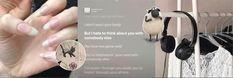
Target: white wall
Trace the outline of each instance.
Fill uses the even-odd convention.
[[[198,0],[198,7],[200,12],[233,12],[233,0]],[[203,32],[204,31],[204,27],[206,24],[208,19],[210,22],[207,27],[208,31],[209,32],[214,32],[214,29],[217,23],[218,22],[220,21],[219,25],[220,24],[221,24],[233,17],[224,18],[219,18],[213,17],[215,18],[201,18],[199,24],[198,29]],[[164,57],[165,53],[161,51],[160,47],[160,43],[156,43],[156,75],[157,77],[161,77],[163,72],[163,67]],[[156,6],[158,6],[161,10],[162,11],[166,11],[164,12],[176,10],[176,1],[178,0],[156,0]],[[183,19],[182,29],[182,33],[191,33],[191,27],[189,21],[185,21],[188,19]],[[191,3],[192,0],[182,0],[183,11],[190,11],[192,10]],[[169,24],[170,26],[168,30],[169,32],[167,33],[171,34],[172,32],[175,37],[176,35],[176,19],[172,19],[173,21]],[[220,29],[221,27],[219,26],[218,28]],[[228,24],[230,22],[229,20]],[[184,35],[186,34],[181,34]],[[221,21],[219,20],[221,19]]]

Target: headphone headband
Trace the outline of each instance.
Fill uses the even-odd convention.
[[[182,13],[186,15],[190,20],[192,24],[193,31],[192,36],[193,34],[192,40],[189,46],[192,47],[194,47],[196,43],[197,39],[198,32],[196,20],[188,13],[183,11],[172,11],[178,13]],[[166,17],[164,21],[164,29],[162,34],[163,36],[167,36],[167,31],[168,25],[170,21],[170,19],[173,17]]]

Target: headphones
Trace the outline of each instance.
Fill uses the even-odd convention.
[[[196,20],[188,13],[183,11],[172,11],[178,13],[182,13],[186,15],[190,20],[192,24],[192,28],[193,34],[192,32],[193,37],[192,35],[192,40],[190,41],[187,39],[186,38],[182,39],[181,43],[177,46],[175,53],[175,56],[180,59],[183,60],[185,60],[189,58],[192,54],[194,50],[194,49],[197,39],[198,32]],[[166,17],[164,21],[164,31],[163,29],[162,36],[163,36],[160,42],[161,44],[161,48],[164,52],[169,53],[170,53],[175,49],[176,41],[175,43],[175,38],[173,36],[169,35],[167,35],[167,31],[168,25],[170,21],[171,17]]]

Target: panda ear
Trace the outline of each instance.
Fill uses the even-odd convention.
[[[148,10],[148,13],[151,13],[152,10]]]

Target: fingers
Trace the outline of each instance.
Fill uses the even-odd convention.
[[[53,16],[57,14],[65,8],[67,1],[65,0],[47,0],[47,2],[43,4],[40,8],[26,19],[25,22],[28,22],[30,24],[33,19],[38,17],[41,16]]]
[[[0,8],[1,14],[3,14],[7,13],[12,9],[16,7],[16,1],[10,0],[1,0],[0,3]]]
[[[11,11],[9,13],[18,18],[23,19],[24,19],[29,16],[29,15],[31,11],[32,0],[19,0],[21,1],[14,0],[15,2],[16,4],[17,2],[17,7],[15,8]]]
[[[6,14],[2,16],[0,20],[1,25],[0,26],[0,31],[2,31],[12,34],[23,35],[34,36],[38,34],[38,33],[37,29],[36,29],[28,24],[17,18],[9,14]]]
[[[65,0],[49,0],[39,8],[33,15],[38,16],[53,15],[57,14],[58,13],[64,9],[66,5],[67,1]]]
[[[41,57],[48,61],[52,62],[57,63],[56,56],[56,52],[43,52],[45,53],[41,53],[40,56]]]
[[[31,10],[31,8],[32,0],[1,0],[0,3],[0,7],[1,11],[0,9],[1,13],[0,14],[4,14],[9,13],[18,18],[22,19],[26,18],[29,14]]]
[[[42,17],[38,17],[30,20],[31,21],[27,23],[31,25],[32,25],[39,31],[43,32],[43,30],[42,26],[46,23],[48,22],[51,17],[52,16],[40,16]]]
[[[43,27],[44,30],[51,30],[49,29],[54,30],[58,30],[70,25],[78,23],[77,22],[77,14],[78,8],[76,7],[72,7],[68,9],[63,11],[63,12],[59,14],[54,17],[51,18],[48,23],[46,23]]]
[[[56,46],[63,41],[67,40],[74,39],[77,37],[77,31],[76,33],[77,29],[77,28],[76,24],[74,25],[73,25],[69,27],[63,29],[55,34],[51,36],[46,40],[42,43],[42,46],[46,48],[52,47]]]

